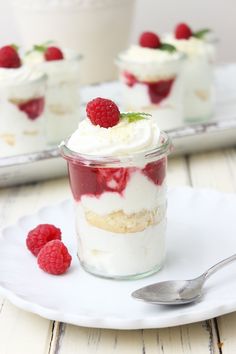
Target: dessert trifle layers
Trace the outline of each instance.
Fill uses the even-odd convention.
[[[45,98],[46,76],[40,73],[36,73],[23,65],[19,56],[17,50],[14,46],[5,46],[0,49],[0,114],[1,118],[0,131],[0,157],[3,157],[40,150],[46,145],[44,127],[45,124],[43,115],[44,109]]]
[[[76,223],[76,229],[78,240],[78,254],[81,264],[87,271],[103,277],[124,279],[142,277],[153,273],[160,269],[163,264],[165,253],[166,211],[166,173],[167,157],[170,147],[170,142],[168,137],[165,133],[160,131],[155,120],[150,115],[143,113],[120,113],[116,105],[110,100],[98,98],[90,102],[87,107],[88,117],[80,123],[76,132],[66,141],[60,145],[61,153],[68,163],[70,183],[75,203]]]
[[[186,121],[191,122],[206,121],[213,116],[213,111],[214,96],[213,87],[213,74],[215,55],[215,41],[209,29],[205,29],[194,32],[187,24],[182,23],[176,26],[174,33],[168,34],[164,37],[165,42],[172,44],[180,51],[186,55],[186,59],[184,67],[184,116]]]
[[[25,55],[24,61],[27,66],[33,67],[39,71],[47,74],[48,80],[46,95],[46,130],[47,142],[50,144],[57,144],[66,136],[70,135],[76,128],[78,123],[79,107],[80,100],[79,91],[79,62],[81,58],[77,51],[69,49],[63,49],[44,43],[46,44],[36,45]]]
[[[161,129],[168,129],[183,125],[182,102],[182,77],[181,72],[184,55],[176,50],[174,46],[161,42],[158,36],[151,32],[145,32],[140,36],[139,45],[133,45],[125,51],[120,54],[116,61],[120,71],[120,77],[122,88],[123,104],[126,111],[143,111],[151,113],[158,123]]]

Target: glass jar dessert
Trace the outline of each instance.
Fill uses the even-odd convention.
[[[36,73],[22,65],[16,49],[10,46],[5,46],[0,49],[0,114],[1,118],[0,131],[0,157],[4,157],[14,155],[40,150],[46,146],[45,137],[44,105],[45,103],[46,76],[41,73]],[[11,51],[14,50],[15,54]]]
[[[157,121],[160,128],[166,130],[183,125],[182,98],[182,77],[181,72],[184,55],[176,51],[173,46],[158,42],[155,46],[151,47],[152,43],[142,43],[142,37],[146,34],[155,36],[159,39],[154,33],[146,32],[140,38],[140,45],[134,45],[124,52],[119,55],[116,61],[120,72],[120,79],[122,87],[123,105],[125,110],[130,111],[143,111],[151,113]]]
[[[151,274],[159,270],[163,264],[165,252],[166,214],[166,178],[167,156],[170,150],[170,141],[167,135],[159,130],[155,120],[143,113],[134,113],[120,114],[116,105],[110,100],[98,98],[89,103],[87,107],[88,118],[80,122],[78,130],[67,140],[61,143],[60,148],[61,154],[67,161],[71,189],[74,199],[76,218],[76,230],[78,241],[78,256],[82,266],[86,271],[102,277],[120,279],[127,279],[140,278]],[[93,117],[99,114],[103,116],[96,126]],[[111,125],[111,123],[116,114],[115,124]],[[108,127],[103,124],[109,121]]]
[[[46,116],[46,132],[47,142],[50,144],[58,144],[66,135],[70,135],[76,128],[78,123],[79,107],[80,100],[79,91],[79,62],[81,58],[79,54],[75,51],[67,49],[62,50],[57,47],[48,46],[46,45],[35,45],[32,50],[25,55],[24,61],[26,65],[36,68],[37,70],[46,74],[48,78],[46,97],[45,118]]]
[[[213,116],[214,100],[213,74],[215,55],[215,40],[209,38],[209,30],[201,30],[194,33],[189,26],[183,23],[177,26],[173,34],[169,34],[164,37],[165,42],[172,44],[180,51],[186,55],[186,59],[184,67],[184,118],[186,122],[196,122],[207,121]]]

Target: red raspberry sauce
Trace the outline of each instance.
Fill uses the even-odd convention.
[[[38,98],[32,99],[26,102],[18,104],[18,108],[25,113],[30,120],[34,120],[38,118],[43,113],[44,109],[45,102],[44,97],[40,97]]]
[[[98,168],[82,165],[73,161],[68,161],[68,167],[70,183],[73,195],[75,200],[79,201],[83,195],[86,195],[98,197],[105,192],[115,192],[122,195],[130,178],[132,173],[139,171],[145,175],[156,185],[161,185],[164,180],[166,172],[166,158],[162,158],[162,159],[149,163],[142,169],[136,167],[124,168]]]
[[[147,86],[148,88],[148,92],[150,99],[150,100],[153,104],[157,104],[161,102],[163,99],[167,98],[171,91],[175,78],[165,80],[161,80],[154,82],[150,82],[140,81],[132,74],[124,70],[123,75],[126,86],[132,87],[137,83],[143,84]]]

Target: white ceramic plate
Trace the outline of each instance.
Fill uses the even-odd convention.
[[[155,275],[141,280],[129,281],[117,281],[101,279],[86,273],[82,270],[76,257],[75,234],[74,229],[73,210],[71,202],[67,201],[61,204],[41,209],[37,214],[23,217],[17,224],[2,231],[2,236],[0,240],[0,292],[18,307],[38,314],[49,319],[56,320],[83,326],[105,328],[127,329],[154,328],[178,325],[207,319],[236,310],[236,262],[229,265],[210,278],[206,284],[203,297],[198,303],[177,307],[167,307],[142,303],[131,298],[130,293],[140,287],[155,282],[169,279],[188,278],[196,276],[218,261],[236,252],[236,225],[235,221],[236,195],[221,193],[209,190],[198,190],[185,187],[169,190],[168,224],[168,254],[165,267]],[[35,257],[26,249],[25,238],[28,230],[40,223],[53,223],[62,229],[64,242],[68,246],[73,258],[72,266],[67,274],[60,276],[49,275],[40,270],[37,266]]]

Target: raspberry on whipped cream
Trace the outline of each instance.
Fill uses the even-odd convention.
[[[16,48],[14,46],[8,45],[1,48],[0,49],[0,67],[5,68],[19,68],[21,65],[21,60],[18,53]]]
[[[158,270],[163,263],[165,251],[166,201],[166,184],[165,180],[167,160],[170,144],[167,135],[161,132],[156,122],[150,115],[143,112],[120,113],[119,120],[115,125],[108,127],[93,124],[89,117],[80,122],[78,128],[67,141],[61,143],[60,148],[61,154],[67,160],[71,188],[74,199],[76,214],[76,228],[78,240],[78,255],[81,263],[85,270],[103,277],[124,279],[145,276]],[[109,113],[106,118],[109,122]]]
[[[140,46],[144,47],[153,48],[159,48],[161,45],[161,43],[160,39],[158,35],[152,32],[143,32],[140,37],[139,40],[139,42]]]
[[[44,57],[46,61],[63,60],[64,58],[63,52],[62,52],[60,48],[53,46],[48,46],[44,53]]]
[[[185,23],[181,23],[177,25],[175,29],[175,38],[178,39],[189,39],[192,35],[192,31],[190,27],[186,24]]]

